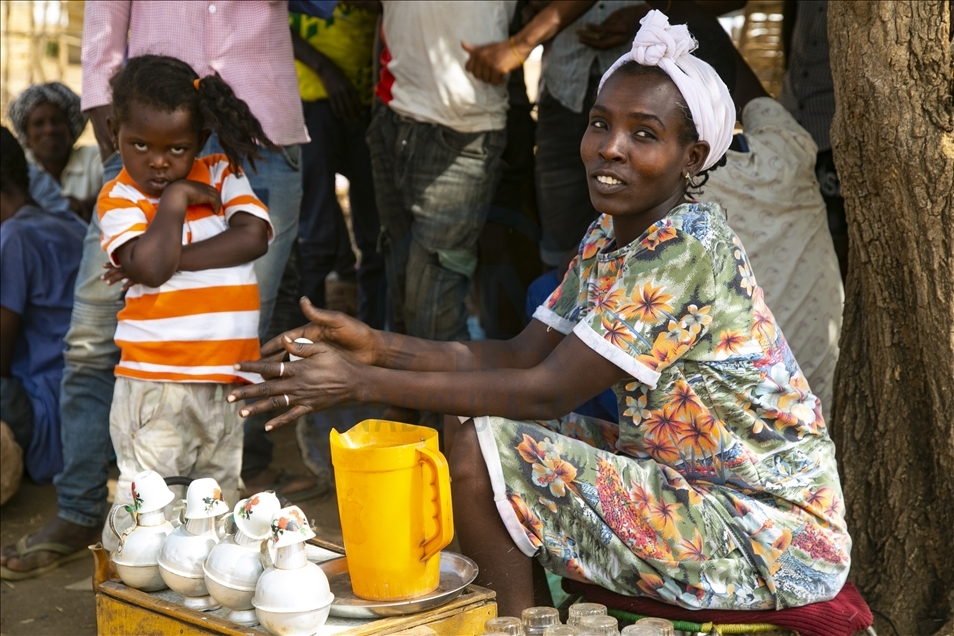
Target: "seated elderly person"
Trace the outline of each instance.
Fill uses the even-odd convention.
[[[99,148],[95,145],[74,147],[86,124],[87,118],[80,109],[80,97],[59,81],[30,86],[11,102],[8,114],[21,145],[26,150],[28,159],[48,174],[59,184],[62,196],[69,202],[69,208],[87,222],[90,218],[96,198],[102,185],[102,166]]]
[[[69,211],[53,212],[39,208],[30,195],[27,162],[23,151],[8,129],[2,127],[0,153],[0,382],[0,418],[9,425],[19,446],[24,449],[24,463],[28,474],[35,482],[49,482],[62,467],[58,398],[63,365],[63,338],[69,326],[74,284],[86,229],[85,224]]]

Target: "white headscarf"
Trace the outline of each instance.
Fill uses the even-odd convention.
[[[604,74],[599,85],[600,91],[609,77],[621,66],[632,60],[642,65],[658,67],[669,75],[681,93],[689,109],[700,140],[708,142],[710,150],[702,169],[707,170],[720,159],[729,147],[736,119],[735,107],[726,85],[710,65],[690,54],[699,46],[685,25],[670,25],[667,16],[658,10],[652,10],[640,21],[641,27],[634,39],[632,50],[619,58]]]

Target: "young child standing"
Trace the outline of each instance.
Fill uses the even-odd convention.
[[[123,171],[103,188],[96,207],[103,232],[101,245],[111,260],[104,278],[110,285],[126,278],[125,308],[119,313],[115,340],[121,352],[110,416],[110,433],[120,472],[115,505],[130,504],[129,481],[140,471],[151,469],[164,476],[213,477],[218,481],[227,500],[234,502],[238,494],[244,430],[235,405],[224,400],[231,387],[258,377],[234,370],[234,362],[258,356],[259,295],[252,262],[267,251],[272,230],[266,209],[239,168],[247,157],[254,168],[258,146],[274,147],[247,106],[218,75],[199,78],[188,64],[170,57],[150,55],[132,58],[112,79],[113,113],[108,125],[123,162]],[[211,133],[215,132],[225,153],[195,159]]]

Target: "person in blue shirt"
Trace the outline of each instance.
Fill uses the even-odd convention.
[[[78,217],[67,210],[51,211],[40,208],[31,195],[27,162],[23,150],[7,128],[1,128],[2,144],[0,167],[0,381],[0,418],[10,426],[18,443],[24,450],[24,464],[29,477],[37,483],[49,483],[62,466],[58,396],[63,365],[63,338],[69,326],[74,284],[79,264],[86,227]]]

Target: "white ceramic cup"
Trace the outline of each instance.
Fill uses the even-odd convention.
[[[164,480],[159,474],[151,470],[138,473],[133,479],[130,486],[132,512],[140,514],[156,511],[161,509],[171,502],[176,495],[169,489]]]
[[[280,501],[273,491],[264,491],[238,502],[234,509],[234,520],[237,527],[247,536],[252,539],[261,540],[267,538],[271,533],[271,520],[282,507]]]
[[[298,506],[289,506],[276,512],[271,521],[271,538],[275,547],[279,548],[303,542],[316,536],[311,529],[306,516]]]
[[[222,498],[221,488],[216,480],[212,478],[201,478],[193,481],[189,486],[187,491],[185,516],[189,519],[199,519],[216,517],[229,511],[228,505]]]

